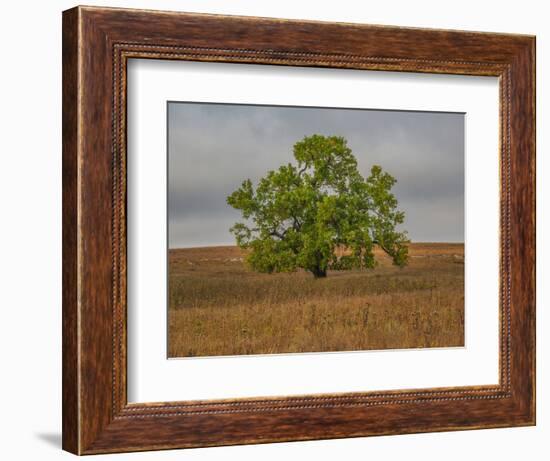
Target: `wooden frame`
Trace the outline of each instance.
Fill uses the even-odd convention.
[[[63,449],[81,454],[346,437],[530,425],[535,424],[535,38],[527,36],[328,23],[86,7],[79,7],[63,12]],[[208,61],[499,76],[500,83],[501,233],[500,321],[500,382],[497,386],[470,387],[214,401],[168,402],[157,404],[128,404],[126,399],[125,152],[126,62],[132,58]]]

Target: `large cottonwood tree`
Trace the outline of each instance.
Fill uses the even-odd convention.
[[[327,276],[327,269],[344,270],[355,268],[371,268],[375,266],[373,250],[376,244],[391,257],[396,265],[403,266],[408,262],[407,234],[396,229],[404,220],[404,213],[397,209],[397,201],[391,190],[397,180],[377,166],[373,166],[367,179],[359,173],[356,159],[343,137],[312,135],[296,143],[293,151],[296,164],[285,164],[275,171],[270,171],[259,182],[255,189],[249,178],[227,198],[227,203],[242,213],[243,221],[235,224],[231,229],[239,247],[249,250],[247,261],[252,269],[261,272],[286,272],[302,268],[312,273],[317,278]]]

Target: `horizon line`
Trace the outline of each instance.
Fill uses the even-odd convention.
[[[202,245],[192,246],[188,246],[168,247],[168,250],[188,249],[205,248],[228,247],[239,247],[235,244],[221,243],[219,244]],[[465,241],[412,241],[408,243],[415,244],[465,244]],[[373,246],[378,246],[377,244]]]

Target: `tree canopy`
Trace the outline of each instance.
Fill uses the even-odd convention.
[[[356,159],[344,138],[337,136],[324,136],[315,134],[304,138],[294,145],[293,152],[296,164],[289,163],[267,173],[254,189],[251,179],[246,179],[237,190],[227,197],[227,203],[242,213],[243,221],[235,224],[230,230],[235,236],[238,247],[249,250],[247,261],[252,269],[261,272],[287,272],[302,268],[310,272],[316,277],[325,277],[328,269],[345,270],[356,268],[372,268],[376,265],[373,250],[376,244],[392,258],[395,265],[404,266],[408,258],[407,234],[397,230],[397,225],[404,223],[404,213],[397,209],[397,200],[391,191],[396,179],[376,165],[371,168],[370,175],[366,179],[359,173]]]

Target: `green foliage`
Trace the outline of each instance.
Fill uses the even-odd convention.
[[[294,157],[298,165],[289,164],[281,166],[278,170],[268,172],[255,189],[249,179],[245,180],[239,188],[227,197],[227,203],[241,212],[245,222],[237,223],[230,229],[235,236],[238,247],[251,250],[247,261],[253,269],[260,272],[286,272],[302,268],[313,273],[314,277],[325,277],[328,269],[347,270],[354,268],[372,268],[375,264],[373,248],[376,244],[392,257],[394,264],[404,266],[407,262],[408,252],[406,232],[398,232],[395,227],[404,222],[404,212],[397,210],[397,201],[391,190],[396,180],[379,166],[373,166],[367,179],[363,178],[357,168],[357,162],[344,137],[312,135],[294,144]]]

